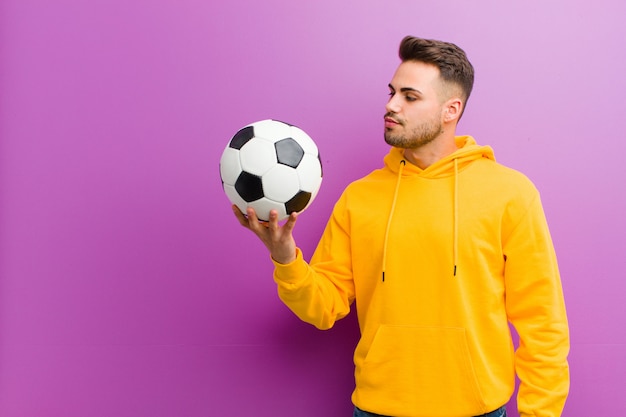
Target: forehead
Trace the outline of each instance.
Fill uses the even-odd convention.
[[[404,88],[411,88],[419,90],[423,92],[434,91],[440,79],[440,71],[435,65],[414,61],[405,61],[399,65],[390,83],[393,88],[397,90]]]

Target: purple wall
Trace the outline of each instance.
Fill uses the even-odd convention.
[[[626,413],[623,379],[626,374],[626,314],[623,306],[626,236],[625,149],[621,105],[626,92],[625,3],[621,1],[470,1],[432,2],[295,1],[99,0],[3,0],[0,4],[0,415],[4,417],[260,416],[339,417],[351,415],[352,351],[358,336],[353,315],[325,333],[299,322],[278,300],[268,257],[260,243],[236,223],[220,185],[217,162],[228,139],[242,125],[265,118],[278,118],[299,125],[315,139],[323,154],[325,180],[317,200],[299,220],[295,237],[310,256],[336,198],[347,183],[379,166],[387,148],[382,139],[382,118],[388,83],[397,64],[396,48],[404,34],[454,40],[467,51],[477,70],[475,91],[459,130],[495,147],[497,160],[525,172],[541,190],[560,261],[571,326],[571,393],[564,415],[574,417]]]

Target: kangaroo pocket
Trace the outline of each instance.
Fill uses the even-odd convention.
[[[377,411],[395,415],[453,416],[476,415],[486,412],[483,397],[480,391],[467,344],[465,328],[435,327],[389,326],[381,325],[376,333],[366,356],[362,363],[356,357],[356,383],[355,400],[357,404],[369,407],[369,411]]]

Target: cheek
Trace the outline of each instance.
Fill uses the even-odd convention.
[[[446,109],[440,105],[435,105],[437,106],[433,106],[432,112],[433,116],[433,118],[436,118],[438,120],[443,121],[448,117],[448,113]]]
[[[424,103],[414,109],[413,115],[416,120],[422,120],[420,121],[429,120],[442,120],[445,115],[445,111],[441,107],[440,105],[432,104],[428,103]]]

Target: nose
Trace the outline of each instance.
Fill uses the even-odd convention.
[[[397,94],[393,94],[389,99],[385,107],[387,112],[394,113],[399,113],[401,108],[400,105],[400,99],[399,99]]]

